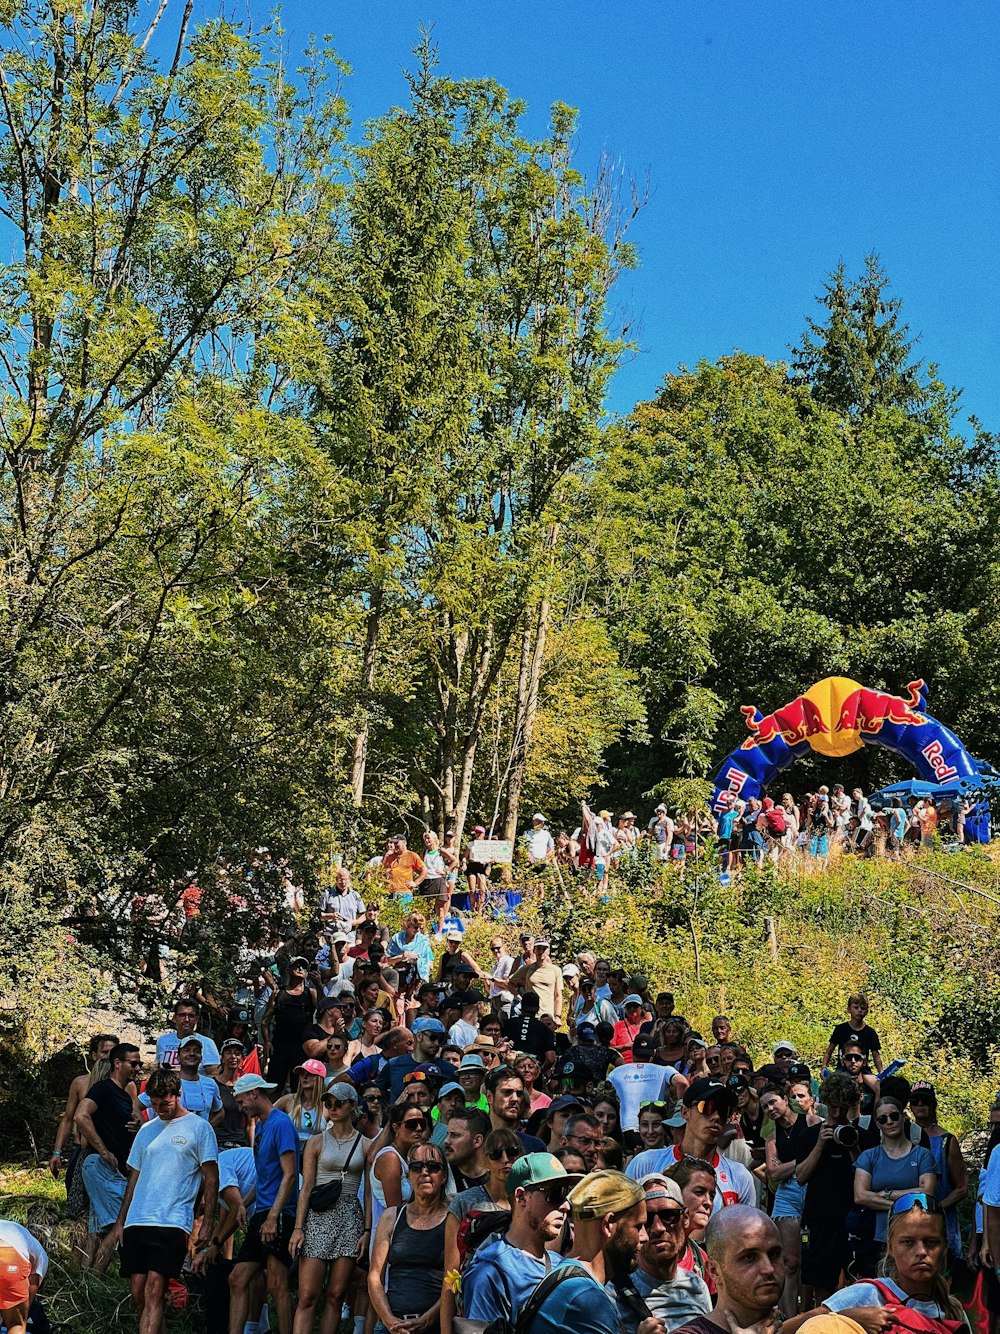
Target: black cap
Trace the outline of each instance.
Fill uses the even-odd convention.
[[[522,996],[521,1003],[521,1007],[522,1013],[533,1012],[537,1012],[540,1007],[540,999],[537,993],[529,991]]]
[[[651,1056],[655,1054],[656,1048],[656,1043],[653,1037],[649,1034],[640,1034],[633,1040],[632,1051],[634,1056],[641,1055]]]
[[[379,924],[373,921],[367,920],[362,923],[360,928],[363,933],[377,933],[381,930]]]
[[[586,1079],[590,1078],[592,1073],[589,1067],[585,1063],[572,1059],[567,1059],[560,1065],[559,1072],[560,1078]]]
[[[565,1094],[553,1099],[545,1110],[545,1119],[555,1113],[570,1108],[576,1108],[582,1111],[585,1110],[586,1104],[582,1099],[572,1094]]]
[[[735,1093],[717,1078],[701,1078],[695,1080],[683,1094],[683,1105],[690,1108],[698,1102],[711,1101],[727,1105],[731,1107],[735,1105]]]
[[[734,1073],[729,1075],[725,1082],[727,1088],[736,1093],[740,1091],[749,1089],[749,1082],[745,1077],[737,1073]]]
[[[317,1014],[322,1014],[327,1012],[333,1008],[338,1008],[338,998],[331,996],[325,996],[319,1000],[317,1007]]]
[[[789,1067],[787,1077],[789,1081],[811,1081],[811,1072],[809,1066],[802,1062],[794,1062]]]
[[[228,1022],[230,1025],[237,1024],[249,1025],[250,1021],[250,1012],[248,1008],[244,1006],[238,1006],[231,1009],[228,1014]]]

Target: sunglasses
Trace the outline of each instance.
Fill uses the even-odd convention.
[[[668,1103],[661,1101],[645,1101],[640,1102],[639,1109],[640,1114],[644,1111],[650,1110],[660,1114],[665,1115],[669,1105]]]
[[[493,1162],[497,1162],[506,1159],[511,1162],[515,1161],[521,1155],[520,1150],[511,1150],[502,1148],[488,1151],[486,1155],[489,1160]]]
[[[892,1204],[891,1214],[902,1214],[908,1212],[916,1206],[926,1212],[939,1215],[943,1212],[939,1203],[934,1196],[930,1196],[924,1192],[909,1192],[901,1197]]]
[[[502,945],[491,945],[490,947],[491,951],[496,952],[500,952],[502,949]]]
[[[876,1123],[882,1125],[898,1122],[901,1118],[900,1112],[891,1112],[876,1117]]]
[[[713,1099],[707,1099],[692,1104],[692,1108],[702,1115],[709,1115],[715,1113],[723,1117],[727,1116],[730,1110],[728,1104],[720,1105],[716,1103]]]
[[[430,1175],[437,1175],[442,1174],[445,1170],[444,1166],[440,1163],[436,1161],[426,1160],[421,1160],[408,1164],[408,1169],[410,1173],[418,1175],[422,1173],[426,1173]]]
[[[382,1097],[377,1095],[373,1096],[365,1096],[364,1100],[366,1104],[373,1105],[381,1105],[383,1101]]]
[[[407,1085],[414,1083],[425,1082],[428,1078],[426,1071],[413,1071],[404,1078],[404,1084]]]
[[[536,1185],[525,1188],[531,1193],[541,1195],[550,1206],[554,1208],[562,1207],[566,1202],[567,1188],[559,1185]]]
[[[426,1126],[426,1120],[422,1117],[420,1118],[413,1118],[405,1119],[400,1123],[402,1127],[418,1130],[424,1130]]]
[[[678,1227],[682,1224],[685,1212],[683,1209],[674,1208],[648,1212],[648,1224],[658,1219],[664,1228],[671,1229]]]
[[[705,1160],[691,1155],[685,1154],[682,1159],[682,1161],[689,1163],[702,1170],[708,1171],[715,1175],[715,1169],[712,1164]]]
[[[841,1059],[844,1062],[863,1062],[865,1058],[862,1054],[853,1053],[843,1055]]]

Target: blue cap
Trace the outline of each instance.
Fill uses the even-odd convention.
[[[416,1019],[413,1024],[412,1031],[415,1035],[424,1032],[431,1032],[445,1034],[447,1030],[442,1022],[437,1018],[430,1016],[425,1016]]]
[[[460,1084],[453,1082],[449,1082],[441,1087],[438,1095],[439,1099],[451,1093],[458,1093],[465,1097],[465,1091]]]

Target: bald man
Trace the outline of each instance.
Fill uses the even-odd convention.
[[[705,1236],[705,1244],[709,1258],[709,1270],[718,1290],[718,1301],[712,1312],[678,1327],[672,1334],[728,1334],[734,1323],[741,1329],[774,1327],[775,1309],[783,1289],[784,1269],[781,1242],[776,1225],[765,1213],[751,1206],[733,1205],[721,1211],[710,1220]]]

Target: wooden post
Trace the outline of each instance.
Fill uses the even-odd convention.
[[[771,961],[776,962],[778,958],[779,949],[775,925],[775,920],[773,916],[764,916],[764,923],[767,935],[768,945]]]

